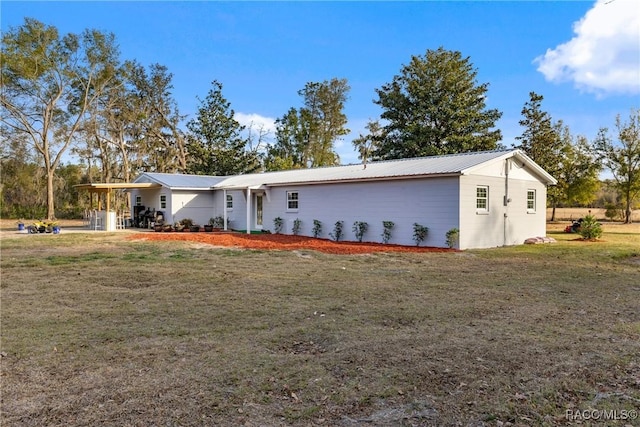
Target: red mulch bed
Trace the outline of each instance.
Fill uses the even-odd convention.
[[[377,252],[455,252],[455,250],[446,248],[407,246],[365,242],[336,242],[329,240],[309,237],[278,234],[252,234],[208,232],[143,232],[129,235],[129,239],[138,240],[167,241],[183,241],[196,242],[215,246],[234,247],[265,250],[311,250],[333,254],[361,254]]]

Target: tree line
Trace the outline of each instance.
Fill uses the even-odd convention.
[[[27,17],[21,27],[8,29],[2,36],[1,125],[3,140],[0,153],[2,216],[54,218],[56,213],[77,211],[84,204],[72,188],[75,184],[91,182],[128,182],[142,171],[210,175],[225,175],[341,164],[334,144],[349,133],[344,108],[350,89],[347,79],[334,78],[320,82],[309,82],[298,92],[302,105],[291,108],[277,120],[273,141],[265,128],[241,125],[223,92],[223,85],[214,79],[206,96],[201,100],[193,119],[181,114],[173,95],[172,75],[166,67],[157,63],[146,67],[133,60],[121,60],[115,35],[91,29],[78,34],[59,35],[57,28]],[[362,162],[506,148],[496,124],[503,113],[486,105],[489,84],[477,82],[477,71],[468,57],[441,47],[413,57],[390,82],[375,90],[382,115],[366,125],[367,132],[351,141]],[[561,121],[554,121],[542,108],[543,97],[532,92],[522,111],[523,133],[512,147],[520,148],[560,182],[549,190],[550,206],[592,203],[600,184],[598,177],[603,167],[611,171],[627,221],[640,192],[640,162],[639,111],[632,111],[628,121],[616,120],[614,136],[604,127],[592,142],[583,136],[574,137]],[[80,165],[63,164],[63,155],[72,154],[80,160]]]

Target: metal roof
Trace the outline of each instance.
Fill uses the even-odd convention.
[[[546,184],[555,184],[556,180],[528,157],[520,149],[478,152],[374,162],[365,165],[360,164],[269,172],[229,176],[211,176],[157,173],[143,173],[134,182],[154,182],[173,189],[241,189],[283,185],[330,183],[424,177],[464,175],[489,162],[515,157],[525,165]]]
[[[152,182],[160,184],[165,187],[175,189],[208,189],[227,178],[223,176],[194,175],[182,174],[158,173],[142,173],[133,183],[148,182]]]
[[[362,164],[271,172],[231,176],[213,186],[217,189],[227,189],[256,188],[262,186],[269,186],[354,181],[394,179],[401,178],[457,175],[463,175],[471,172],[475,168],[491,161],[500,160],[512,157],[517,157],[530,167],[545,183],[555,183],[554,179],[537,165],[520,150],[500,150],[449,155],[385,161],[368,163],[366,167]]]

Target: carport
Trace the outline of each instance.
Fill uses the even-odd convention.
[[[105,194],[105,211],[98,203],[98,211],[104,216],[104,231],[115,231],[115,222],[112,217],[115,215],[115,211],[111,211],[111,206],[110,206],[113,190],[120,190],[141,189],[158,188],[162,185],[155,183],[90,183],[75,185],[74,187],[80,190],[87,190],[90,194],[90,206],[93,206],[93,194]]]

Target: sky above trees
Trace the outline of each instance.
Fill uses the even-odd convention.
[[[504,145],[511,146],[523,131],[519,124],[522,108],[532,91],[544,96],[544,107],[555,120],[562,120],[573,132],[594,139],[600,127],[614,127],[616,114],[627,116],[631,108],[640,108],[640,11],[635,0],[604,0],[596,2],[178,2],[3,2],[0,22],[3,30],[22,25],[25,17],[32,17],[57,28],[62,33],[79,33],[88,27],[114,33],[123,59],[134,59],[146,66],[156,63],[163,64],[174,77],[174,95],[181,113],[193,118],[197,112],[199,98],[205,97],[213,80],[220,81],[238,121],[244,124],[263,123],[270,127],[292,107],[300,106],[299,90],[308,82],[344,78],[352,88],[345,106],[350,132],[336,148],[343,163],[357,162],[357,155],[351,143],[364,129],[369,120],[378,118],[381,110],[373,101],[376,89],[389,82],[414,55],[424,55],[427,49],[443,48],[460,51],[478,71],[478,82],[488,82],[487,106],[504,112],[497,125],[502,131]]]

